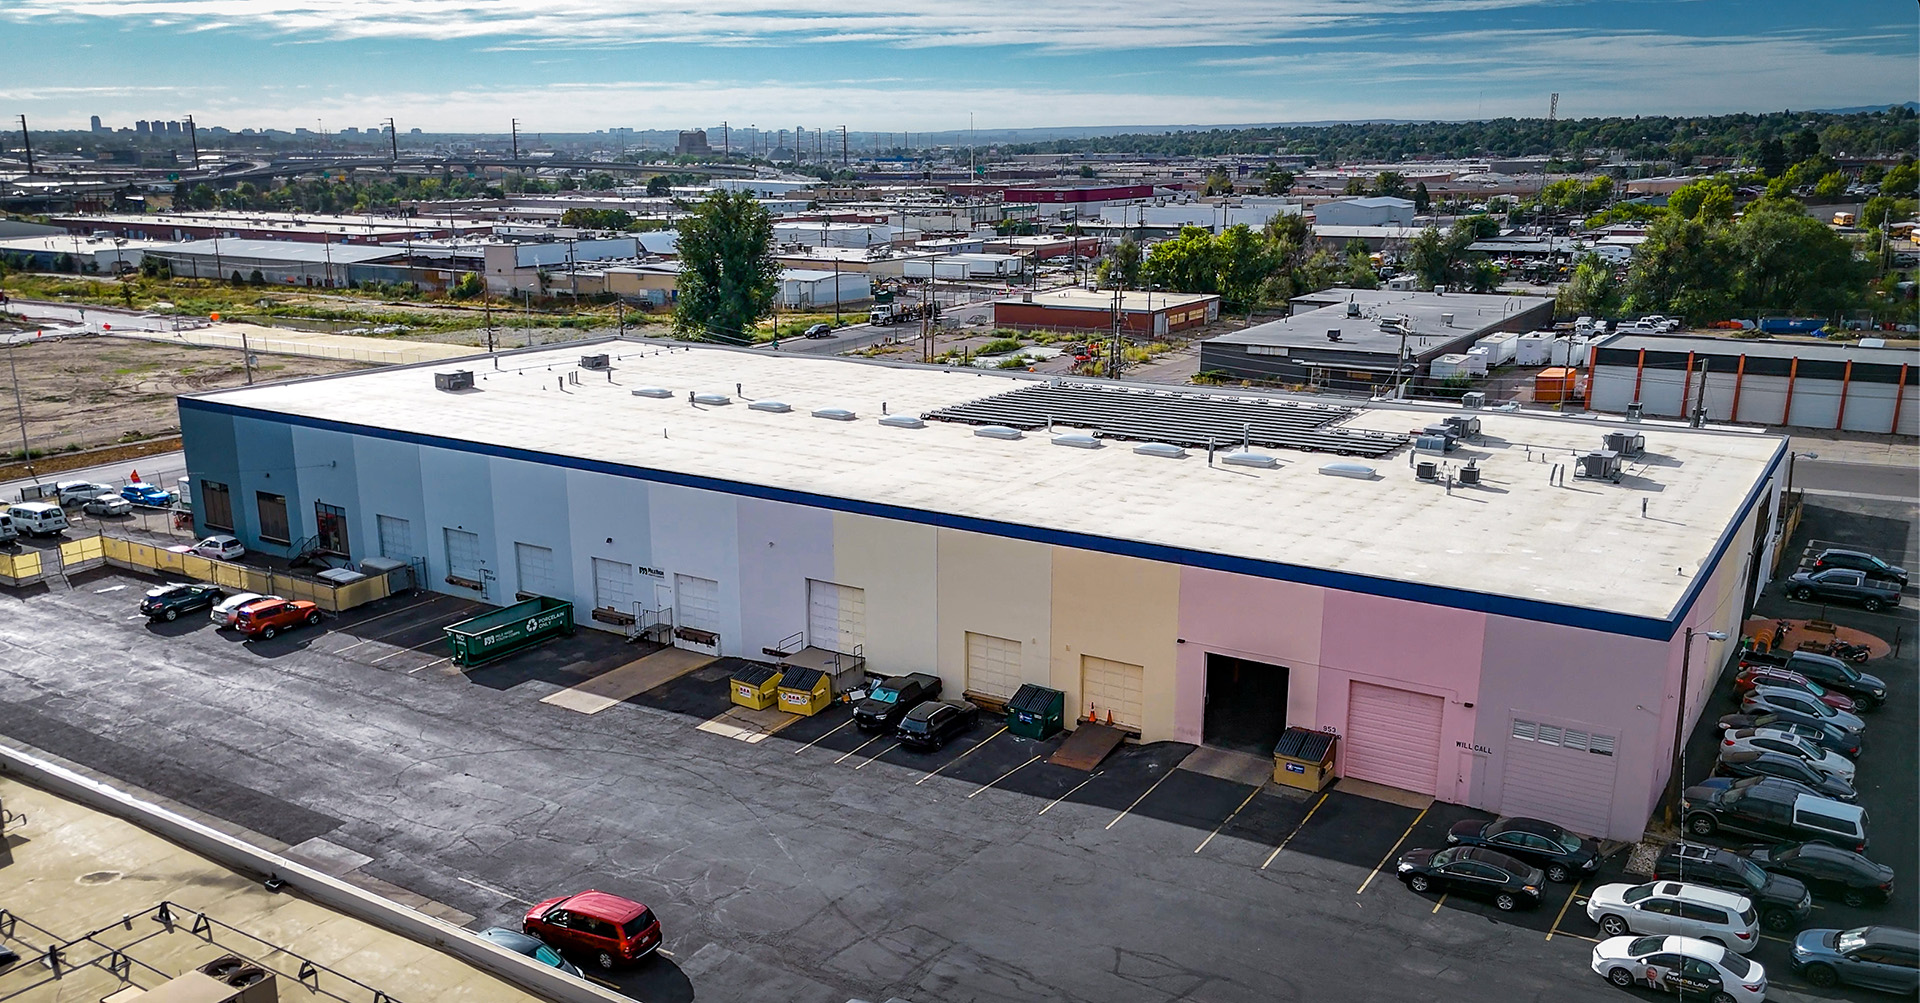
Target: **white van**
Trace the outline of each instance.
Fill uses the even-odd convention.
[[[17,532],[24,535],[58,535],[69,527],[64,512],[58,504],[46,502],[24,502],[12,506],[9,510]]]

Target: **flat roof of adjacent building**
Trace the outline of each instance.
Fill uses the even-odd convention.
[[[1920,348],[1908,346],[1863,347],[1856,342],[1820,340],[1778,340],[1774,339],[1630,334],[1615,334],[1596,343],[1595,348],[1614,350],[1691,353],[1726,357],[1749,356],[1783,359],[1798,359],[1897,366],[1904,365],[1920,366]]]
[[[869,515],[1653,637],[1670,636],[1670,621],[1726,544],[1783,453],[1784,439],[1754,432],[1523,413],[1477,412],[1485,438],[1445,458],[1455,468],[1474,458],[1485,486],[1469,489],[1417,481],[1405,449],[1376,461],[1373,480],[1318,473],[1338,455],[1277,450],[1278,469],[1209,463],[1203,448],[1180,460],[1136,454],[1127,441],[1109,440],[1099,449],[1059,449],[1042,430],[1015,441],[977,437],[969,425],[935,420],[916,430],[879,425],[881,415],[921,414],[1028,386],[1034,378],[994,372],[629,341],[594,342],[591,350],[614,355],[612,382],[594,372],[561,394],[547,372],[577,365],[585,345],[532,349],[472,360],[476,392],[437,392],[431,374],[454,365],[395,368],[186,396],[180,408],[257,417]],[[1600,447],[1603,433],[1621,427],[1646,435],[1648,457],[1627,462],[1623,482],[1552,481],[1553,464]],[[1427,405],[1358,406],[1343,427],[1399,433],[1431,424],[1458,409]],[[1136,390],[1201,408],[1214,398],[1298,401],[1306,398],[1143,385]],[[738,385],[746,398],[785,401],[789,413],[689,404],[688,391],[734,394]],[[822,407],[851,409],[858,420],[828,421],[810,415]],[[664,400],[634,396],[633,387],[670,389]]]
[[[1030,301],[1023,295],[995,300],[999,304],[1081,310],[1113,310],[1114,294],[1111,290],[1089,290],[1076,287],[1032,293]],[[1121,293],[1122,311],[1132,313],[1174,309],[1219,299],[1217,294],[1152,292],[1129,290]]]
[[[1296,305],[1316,305],[1315,309],[1208,339],[1209,343],[1329,349],[1345,353],[1376,354],[1397,358],[1403,344],[1414,356],[1456,341],[1477,337],[1523,312],[1553,302],[1542,297],[1391,290],[1333,289],[1314,296],[1296,298]],[[1403,341],[1399,334],[1383,332],[1379,323],[1387,317],[1406,317],[1414,334]],[[1360,317],[1348,317],[1345,304],[1350,300],[1361,307]],[[1330,343],[1326,333],[1337,329],[1342,333],[1339,343]],[[1338,301],[1324,306],[1318,304],[1337,297]]]
[[[337,244],[294,241],[231,238],[218,240],[208,239],[178,243],[161,249],[165,254],[198,255],[261,261],[273,260],[325,264],[329,262],[336,264],[363,263],[405,256],[405,249],[391,245]]]

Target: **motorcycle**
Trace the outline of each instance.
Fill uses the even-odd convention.
[[[1856,663],[1862,663],[1867,661],[1871,654],[1871,650],[1867,645],[1849,643],[1836,638],[1829,642],[1825,653],[1833,657]]]

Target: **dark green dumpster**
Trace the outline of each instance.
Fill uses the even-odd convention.
[[[1007,703],[1007,729],[1015,735],[1043,740],[1063,729],[1064,694],[1060,691],[1028,683],[1023,685]]]
[[[443,629],[452,651],[452,661],[464,667],[472,667],[540,643],[557,634],[572,634],[575,629],[572,603],[547,596],[536,596],[524,601],[447,626]]]

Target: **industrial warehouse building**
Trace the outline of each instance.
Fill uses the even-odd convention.
[[[1636,838],[1663,789],[1680,700],[1684,627],[1737,633],[1777,541],[1772,518],[1785,441],[1754,432],[1408,405],[1357,407],[1310,399],[1099,383],[623,340],[474,357],[471,389],[436,390],[440,362],[181,397],[181,422],[199,530],[235,532],[249,547],[277,555],[312,537],[350,561],[379,556],[416,563],[428,588],[501,604],[523,591],[572,599],[585,626],[592,609],[672,621],[703,651],[752,657],[798,633],[816,648],[862,656],[875,673],[936,672],[950,691],[1003,699],[1025,682],[1047,685],[1153,742],[1168,740],[1267,751],[1286,725],[1338,732],[1337,773],[1491,810],[1543,816],[1604,837]],[[1696,637],[1685,716],[1698,717],[1730,648]],[[1476,416],[1481,427],[1447,454],[1413,453],[1408,428]],[[1572,476],[1574,456],[1598,450],[1606,432],[1638,433],[1643,448],[1596,459],[1597,480]]]
[[[1484,336],[1498,332],[1525,332],[1552,326],[1553,300],[1539,297],[1337,288],[1293,298],[1291,316],[1208,339],[1201,344],[1200,371],[1235,378],[1372,394],[1392,385],[1395,379],[1426,371],[1433,359],[1464,351]]]
[[[1104,291],[1069,288],[1023,294],[994,301],[994,322],[997,327],[1089,331],[1112,331],[1116,309],[1122,316],[1122,325],[1128,333],[1145,336],[1159,336],[1204,325],[1218,319],[1221,299],[1218,295],[1151,291]]]
[[[1863,344],[1672,336],[1616,335],[1595,344],[1591,407],[1599,411],[1623,412],[1636,401],[1645,415],[1682,417],[1704,407],[1707,420],[1911,435],[1920,434],[1920,351]]]

